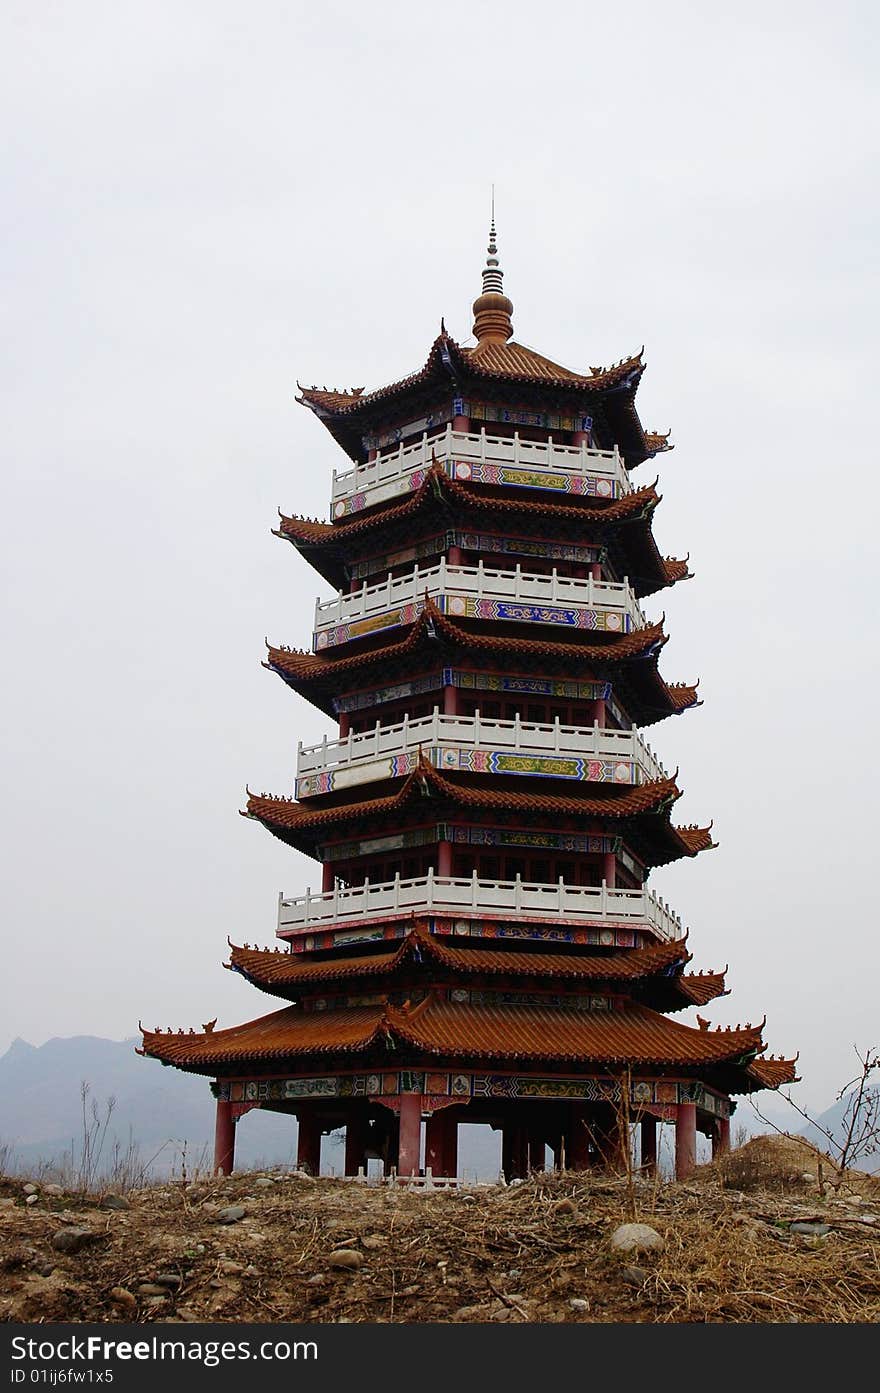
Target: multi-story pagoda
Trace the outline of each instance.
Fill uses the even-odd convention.
[[[688,577],[688,563],[661,557],[652,534],[656,486],[631,482],[631,470],[670,446],[667,437],[644,432],[635,407],[643,356],[579,374],[512,340],[512,304],[503,292],[493,224],[470,348],[441,329],[421,370],[376,392],[305,389],[300,396],[349,456],[350,465],[333,479],[330,523],[283,516],[278,530],[336,591],[317,605],[311,652],[270,646],[266,666],[338,724],[338,734],[298,751],[295,797],[248,796],[246,815],[322,865],[322,891],[280,900],[275,951],[233,946],[228,965],[282,1005],[232,1029],[144,1033],[144,1052],[178,1068],[211,1076],[217,1101],[216,1167],[232,1169],[236,1119],[255,1106],[297,1115],[299,1165],[318,1171],[321,1135],[345,1127],[345,1172],[355,1174],[377,1155],[401,1174],[455,1175],[459,1122],[484,1122],[502,1131],[502,1164],[508,1177],[543,1163],[549,1145],[558,1163],[579,1168],[619,1158],[622,1090],[641,1127],[641,1163],[657,1159],[657,1120],[674,1123],[678,1176],[693,1168],[698,1130],[726,1147],[733,1096],[793,1080],[794,1061],[766,1058],[760,1025],[722,1029],[681,1024],[673,1013],[725,994],[723,973],[694,973],[679,917],[648,888],[652,869],[712,847],[710,829],[672,821],[680,790],[638,730],[698,704],[696,686],[666,683],[659,670],[664,625],[644,616],[641,600]]]

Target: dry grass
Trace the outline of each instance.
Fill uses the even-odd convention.
[[[880,1320],[880,1218],[880,1181],[854,1176],[849,1193],[826,1198],[804,1180],[793,1186],[794,1156],[775,1139],[763,1137],[715,1167],[705,1167],[687,1184],[637,1184],[638,1218],[659,1229],[666,1247],[629,1274],[608,1248],[609,1235],[626,1216],[626,1180],[590,1175],[541,1175],[518,1187],[429,1194],[279,1176],[263,1189],[250,1174],[192,1185],[162,1185],[133,1194],[129,1211],[108,1213],[91,1198],[55,1200],[25,1207],[20,1182],[7,1182],[0,1210],[0,1318],[19,1320],[207,1320],[421,1322],[475,1321],[608,1322],[864,1322]],[[64,1218],[91,1228],[100,1240],[71,1258],[53,1252],[50,1239]],[[356,1272],[335,1272],[326,1261],[331,1250],[352,1247],[364,1257]],[[170,1272],[180,1280],[165,1299],[138,1293],[138,1285]],[[831,1226],[824,1238],[791,1233],[789,1223],[807,1218]],[[745,1175],[763,1174],[762,1188],[732,1189],[736,1155]],[[245,1218],[227,1227],[216,1222],[218,1207],[236,1203],[247,1209]],[[109,1293],[120,1286],[135,1295],[137,1309],[119,1308]]]

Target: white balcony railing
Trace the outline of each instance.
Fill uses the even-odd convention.
[[[538,622],[572,624],[560,610],[583,611],[603,611],[611,617],[601,627],[621,632],[643,627],[648,623],[626,578],[621,582],[559,576],[555,568],[549,575],[523,571],[520,565],[510,570],[487,569],[481,561],[476,567],[452,566],[443,557],[438,564],[421,571],[417,563],[409,574],[395,578],[390,571],[386,580],[347,594],[340,592],[332,599],[315,603],[315,634],[373,618],[429,597],[446,596],[449,615],[468,614],[468,600],[511,602],[546,610],[546,615],[498,615],[493,617],[533,618]]]
[[[521,754],[526,757],[559,756],[578,762],[597,762],[604,770],[572,772],[567,776],[626,783],[667,777],[664,769],[638,731],[584,726],[487,718],[477,712],[474,716],[446,715],[435,709],[431,716],[384,726],[379,723],[372,730],[309,746],[298,745],[297,797],[323,791],[316,777],[328,772],[345,773],[345,786],[394,776],[395,772],[407,772],[390,763],[404,754],[417,752],[420,748],[439,753],[439,768],[444,768],[442,750],[479,750],[488,755],[495,751]],[[490,763],[486,772],[499,772]],[[473,772],[482,772],[478,764]]]
[[[518,470],[538,475],[530,485],[541,487],[540,474],[560,476],[583,483],[564,486],[601,497],[621,497],[633,489],[624,462],[616,447],[609,451],[591,449],[584,444],[573,446],[554,443],[552,437],[542,442],[487,434],[484,429],[478,433],[457,432],[449,425],[445,431],[431,435],[424,433],[420,439],[340,474],[333,473],[332,493],[334,517],[342,517],[346,512],[364,509],[404,493],[415,486],[413,476],[436,460],[446,466],[456,463],[478,467],[470,474],[462,470],[463,477],[479,481],[482,467],[488,465],[515,473],[489,479],[497,483],[519,483]],[[546,487],[561,487],[548,478]]]
[[[681,919],[665,903],[646,889],[637,890],[573,886],[560,881],[556,884],[480,880],[475,872],[470,878],[439,877],[430,870],[426,876],[374,885],[369,884],[292,898],[279,897],[278,934],[283,938],[327,928],[351,926],[356,921],[399,914],[432,913],[516,918],[560,922],[610,924],[647,928],[663,940],[682,937]]]

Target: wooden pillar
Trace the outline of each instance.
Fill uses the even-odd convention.
[[[443,877],[452,877],[452,844],[448,841],[444,840],[437,843],[437,875]]]
[[[506,1180],[517,1178],[525,1178],[528,1172],[529,1146],[528,1129],[517,1119],[503,1123],[502,1132],[502,1169]]]
[[[228,1175],[232,1173],[234,1162],[236,1120],[233,1115],[231,1102],[218,1098],[216,1106],[214,1169],[215,1174]]]
[[[448,564],[451,566],[460,566],[462,563],[462,554],[461,549],[458,545],[452,544],[448,550]]]
[[[322,893],[333,892],[335,881],[335,874],[332,862],[327,861],[322,864]]]
[[[596,698],[592,704],[593,723],[597,725],[601,729],[606,728],[606,703],[604,698]]]
[[[365,1114],[359,1110],[350,1114],[346,1121],[345,1142],[345,1176],[356,1176],[361,1168],[366,1169],[366,1159],[367,1121]]]
[[[320,1172],[320,1158],[321,1130],[320,1121],[315,1113],[305,1110],[297,1114],[298,1124],[297,1167],[316,1177]]]
[[[506,1122],[502,1125],[501,1152],[501,1170],[504,1177],[508,1182],[513,1178],[513,1130],[510,1124]]]
[[[657,1167],[657,1119],[650,1115],[644,1115],[641,1120],[640,1127],[640,1161],[642,1172],[649,1175],[655,1175]]]
[[[696,1105],[691,1102],[677,1104],[677,1114],[675,1127],[676,1139],[675,1170],[676,1180],[686,1180],[696,1167]]]
[[[470,431],[470,417],[462,415],[457,415],[453,417],[452,424],[453,431],[467,433]]]
[[[602,858],[602,877],[608,889],[616,888],[616,856],[614,852],[604,852]]]
[[[448,684],[443,686],[443,714],[448,715],[457,715],[459,710],[458,695],[458,688],[452,684]]]
[[[602,566],[600,562],[591,563],[590,570],[591,578],[598,581],[602,579]]]
[[[403,1175],[417,1175],[420,1171],[421,1109],[422,1098],[420,1094],[402,1094],[401,1099],[400,1114],[400,1133],[398,1157],[398,1174]]]
[[[712,1159],[716,1159],[730,1150],[730,1121],[726,1118],[718,1118],[715,1122],[712,1134]]]
[[[346,738],[349,734],[351,719],[349,712],[341,712],[339,715],[339,734],[340,738]]]

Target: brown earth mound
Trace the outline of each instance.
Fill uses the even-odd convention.
[[[21,1180],[0,1181],[0,1319],[11,1321],[446,1322],[450,1321],[575,1322],[864,1322],[880,1320],[880,1181],[854,1174],[838,1191],[818,1184],[819,1153],[795,1138],[757,1138],[683,1184],[636,1182],[594,1175],[540,1175],[518,1186],[427,1193],[263,1172],[192,1184],[166,1184],[116,1197],[53,1195],[40,1188],[29,1205]],[[609,1244],[616,1227],[634,1218],[656,1230],[664,1242],[659,1250],[617,1258]]]

